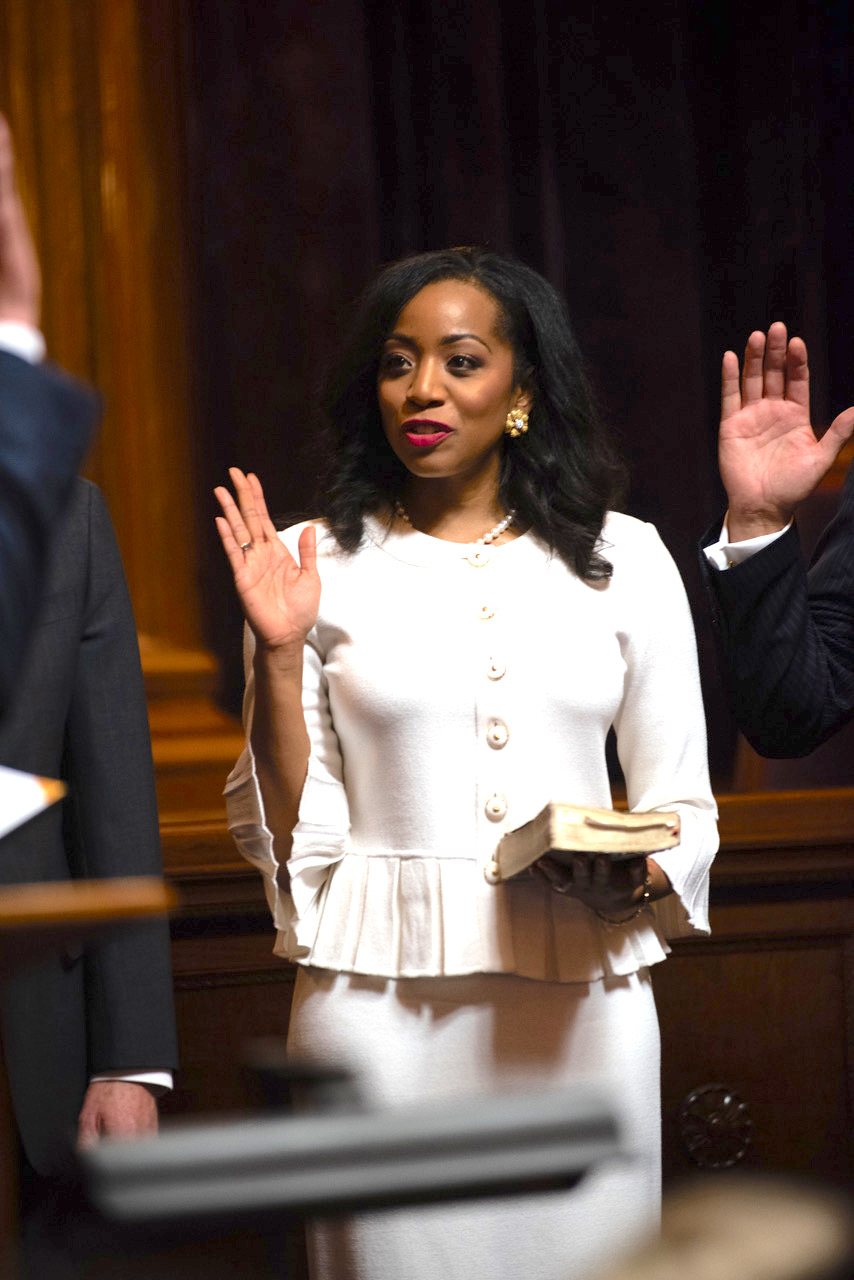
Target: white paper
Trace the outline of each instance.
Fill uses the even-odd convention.
[[[61,782],[6,767],[0,765],[0,837],[12,831],[62,797],[67,789]]]

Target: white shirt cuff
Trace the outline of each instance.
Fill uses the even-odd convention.
[[[40,363],[45,359],[46,347],[44,337],[38,329],[24,322],[0,320],[0,349],[23,359],[32,364]]]
[[[173,1073],[168,1070],[163,1071],[152,1071],[129,1073],[117,1072],[103,1072],[91,1077],[90,1083],[105,1082],[128,1082],[146,1085],[160,1092],[171,1090],[173,1086]]]
[[[778,531],[737,542],[729,542],[726,519],[723,523],[719,541],[704,548],[705,555],[710,563],[719,570],[725,570],[748,559],[775,541],[792,526],[791,518],[784,527]]]

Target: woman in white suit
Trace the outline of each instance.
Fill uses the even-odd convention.
[[[357,1218],[310,1233],[313,1277],[526,1277],[545,1280],[585,1275],[657,1218],[659,1199],[659,1041],[648,967],[666,957],[666,935],[707,929],[707,877],[716,837],[693,635],[679,576],[653,528],[614,511],[623,473],[595,413],[562,305],[548,283],[521,263],[481,249],[423,254],[388,267],[368,292],[329,401],[335,459],[325,518],[276,534],[257,478],[232,470],[237,503],[221,488],[219,528],[247,617],[246,749],[227,783],[230,826],[242,851],[264,875],[281,954],[301,964],[289,1031],[291,1050],[323,1060],[344,1059],[361,1069],[369,1099],[380,1106],[519,1085],[565,1084],[590,1077],[611,1088],[635,1159],[597,1173],[566,1195]],[[683,842],[668,853],[613,865],[579,856],[570,870],[544,858],[533,876],[494,888],[482,875],[502,832],[531,819],[549,800],[611,805],[604,740],[613,725],[632,809],[680,809]]]

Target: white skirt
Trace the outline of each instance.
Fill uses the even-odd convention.
[[[386,1107],[526,1087],[560,1087],[591,1080],[610,1095],[621,1122],[623,1141],[633,1156],[596,1169],[570,1191],[384,1211],[313,1223],[308,1231],[311,1280],[577,1280],[591,1276],[657,1226],[660,1212],[660,1138],[659,1031],[648,970],[595,983],[549,983],[502,974],[396,980],[300,968],[291,1015],[288,1046],[290,1054],[324,1063],[346,1063],[358,1073],[368,1105]]]

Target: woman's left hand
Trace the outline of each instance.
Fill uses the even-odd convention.
[[[571,867],[549,856],[539,859],[532,868],[533,874],[557,892],[577,898],[591,910],[616,919],[634,910],[643,899],[645,878],[649,873],[651,880],[649,899],[653,900],[664,896],[672,890],[667,877],[653,859],[642,856],[616,860],[604,855],[579,854],[574,854]]]

